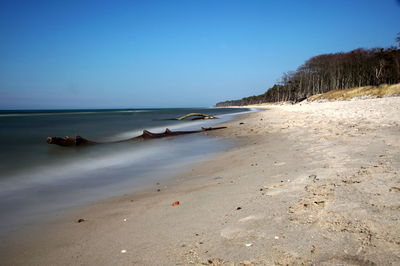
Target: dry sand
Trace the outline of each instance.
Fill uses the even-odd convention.
[[[238,120],[228,123],[228,129],[212,134],[235,140],[239,145],[212,158],[207,162],[195,165],[170,182],[158,184],[142,192],[113,199],[87,207],[35,230],[30,230],[17,239],[1,242],[0,251],[1,265],[186,265],[190,264],[245,265],[400,265],[400,97],[379,99],[273,106],[264,111],[243,116]],[[179,206],[171,206],[173,201],[181,201]],[[75,222],[80,218],[86,219],[81,223]]]

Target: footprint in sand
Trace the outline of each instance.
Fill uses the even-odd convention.
[[[261,214],[256,215],[252,215],[242,218],[238,220],[238,224],[235,226],[230,226],[223,229],[221,231],[220,235],[224,238],[230,240],[247,237],[251,236],[253,237],[257,237],[257,235],[253,229],[255,225],[251,222],[255,222],[263,219],[265,216]]]
[[[264,218],[264,216],[262,215],[252,215],[239,219],[239,222],[244,223],[246,222],[260,220]]]
[[[240,228],[236,227],[228,227],[223,229],[222,228],[220,235],[224,238],[230,240],[236,239],[238,238],[247,236],[247,232]]]

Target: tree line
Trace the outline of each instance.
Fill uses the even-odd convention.
[[[400,82],[400,50],[395,47],[390,48],[356,49],[349,52],[344,52],[318,55],[309,59],[295,71],[284,73],[279,84],[276,84],[264,93],[260,95],[243,98],[239,100],[235,100],[220,102],[215,106],[237,106],[270,102],[290,101],[295,102],[306,98],[312,95],[326,92],[332,90],[341,90],[356,87],[385,84],[394,84]]]

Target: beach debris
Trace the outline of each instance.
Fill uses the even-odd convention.
[[[318,180],[320,179],[316,177],[318,176],[314,174],[310,175],[309,178],[311,178],[314,183]]]
[[[127,250],[123,249],[125,250],[121,250],[122,255],[123,254],[127,252]]]
[[[315,253],[316,252],[316,248],[313,244],[312,247],[310,251],[311,253]]]
[[[239,125],[243,125],[245,123],[241,122],[240,121]]]
[[[190,117],[195,117],[191,119],[193,120],[210,119],[217,119],[219,118],[211,115],[210,115],[202,113],[191,113],[184,115],[180,117],[173,119],[174,120],[183,120]]]
[[[178,201],[176,201],[172,203],[172,206],[176,206],[180,205],[180,202]]]
[[[315,204],[321,206],[325,206],[325,201],[321,200],[319,201],[314,201]]]
[[[87,221],[85,219],[81,218],[76,221],[79,223],[81,223]]]
[[[80,136],[77,136],[74,138],[66,136],[64,138],[58,137],[47,137],[47,144],[55,144],[60,146],[69,147],[80,146],[84,146],[96,144],[104,144],[119,143],[129,141],[142,140],[160,138],[180,135],[191,134],[209,131],[223,129],[228,127],[213,127],[203,128],[202,126],[201,130],[185,131],[172,131],[167,128],[164,132],[160,133],[154,133],[144,129],[142,135],[129,139],[111,142],[102,142],[102,143],[89,140],[84,138]]]
[[[144,130],[142,135],[136,137],[129,140],[148,139],[159,138],[173,136],[179,135],[190,134],[198,133],[208,131],[223,129],[227,128],[225,127],[218,127],[212,128],[214,127],[204,128],[202,126],[201,130],[187,131],[171,131],[171,130],[167,128],[163,133],[153,133],[149,131],[145,130]]]
[[[303,97],[299,97],[294,100],[293,100],[292,104],[294,104],[307,100],[307,97],[305,96]]]
[[[160,119],[163,120],[185,120],[186,118],[193,117],[191,120],[196,120],[213,119],[217,119],[219,118],[211,115],[210,115],[202,113],[190,113],[176,118]]]
[[[122,220],[125,222],[128,220],[125,218]]]
[[[343,179],[342,182],[346,184],[357,184],[362,182],[359,180],[354,180],[348,179],[350,180]]]
[[[76,136],[75,138],[72,138],[68,136],[63,137],[65,138],[57,137],[48,137],[47,139],[47,143],[50,144],[56,144],[60,146],[77,146],[86,145],[97,144],[96,142],[85,139],[80,136]]]
[[[224,260],[219,258],[210,258],[212,259],[208,259],[207,262],[208,264],[215,265],[222,265],[224,264]],[[205,262],[204,264],[206,264]]]
[[[157,189],[157,192],[160,192],[161,190],[162,189]]]
[[[252,246],[254,244],[250,243],[246,243],[245,246],[248,247]]]
[[[237,207],[236,210],[241,210],[242,208],[241,207]]]
[[[400,192],[400,188],[398,187],[391,187],[389,190],[389,192]]]
[[[274,239],[278,240],[279,238],[279,236],[275,236]]]

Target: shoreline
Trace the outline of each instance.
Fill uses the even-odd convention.
[[[32,232],[0,247],[0,256],[5,264],[62,265],[132,265],[181,265],[206,263],[217,265],[243,264],[247,265],[324,264],[381,264],[400,263],[400,233],[396,230],[400,216],[398,210],[400,185],[398,178],[400,171],[399,157],[400,97],[358,101],[317,103],[297,105],[267,106],[268,110],[242,115],[227,123],[228,129],[207,134],[230,139],[238,143],[235,147],[194,165],[168,183],[156,184],[145,190],[93,204]],[[181,201],[179,206],[170,206],[174,201]],[[86,220],[81,223],[75,222],[81,218]]]
[[[145,187],[160,180],[153,180],[153,177],[173,177],[175,173],[195,161],[223,149],[230,144],[212,138],[208,138],[203,134],[181,136],[177,138],[159,139],[145,142],[141,141],[137,142],[117,143],[110,145],[98,145],[88,148],[66,148],[40,143],[25,146],[26,154],[36,155],[32,161],[29,156],[20,158],[20,162],[15,161],[9,164],[15,154],[11,152],[2,168],[6,168],[0,180],[0,219],[0,238],[31,224],[49,220],[53,214],[58,214],[69,209],[106,199],[113,196],[129,193],[134,189]],[[228,110],[217,110],[212,111],[220,114],[218,120],[192,121],[164,121],[146,122],[154,125],[150,127],[143,127],[153,132],[164,131],[167,127],[173,130],[196,130],[202,127],[210,127],[214,124],[230,120],[237,114],[248,109]],[[112,114],[118,118],[133,122],[136,127],[143,118],[141,114],[132,116],[118,115]],[[124,129],[119,134],[122,139],[140,135],[142,131],[135,129],[128,134]],[[172,116],[176,111],[168,110],[157,114],[150,113],[143,116],[148,117]],[[26,140],[26,142],[39,141],[37,137]],[[21,122],[18,118],[14,123],[23,124],[26,119]],[[16,145],[15,150],[20,151],[22,145]],[[95,121],[100,118],[95,115],[90,117]],[[82,118],[74,118],[77,123]],[[118,139],[115,133],[113,137]]]

